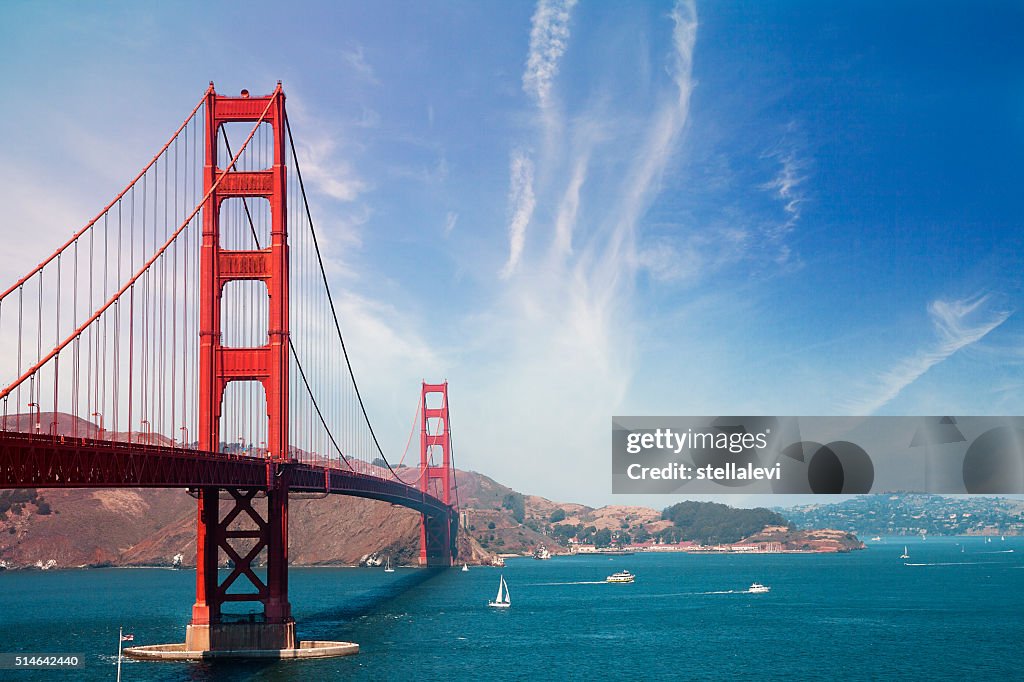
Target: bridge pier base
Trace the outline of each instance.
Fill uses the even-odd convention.
[[[188,624],[186,631],[185,649],[191,651],[232,651],[296,649],[298,644],[295,634],[295,622],[291,621],[284,623],[221,623],[209,625]]]
[[[125,656],[139,660],[186,661],[224,659],[285,659],[337,657],[358,654],[359,644],[347,642],[327,641],[303,641],[297,648],[291,649],[200,651],[187,649],[185,644],[150,645],[126,648],[123,652]]]

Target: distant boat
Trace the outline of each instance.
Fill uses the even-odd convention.
[[[614,573],[606,578],[606,582],[611,583],[631,583],[635,581],[635,576],[626,570]]]
[[[464,563],[462,568],[461,570],[462,572],[466,572],[469,571],[468,566],[468,564]]]
[[[902,559],[908,559],[910,558],[907,546],[905,545],[903,553],[899,558]]]
[[[488,601],[488,607],[505,608],[510,608],[510,594],[503,576],[501,576],[497,595],[494,601]]]
[[[761,593],[767,593],[770,591],[770,587],[764,585],[757,582],[754,582],[748,590],[748,593],[756,594]]]
[[[871,538],[872,543],[873,542],[881,542],[881,537],[879,536],[875,536]]]
[[[1005,541],[1005,536],[1001,536],[1001,541]]]
[[[390,557],[388,555],[384,571],[387,573],[391,573],[395,571],[395,569],[391,566]]]

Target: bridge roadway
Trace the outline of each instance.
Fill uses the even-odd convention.
[[[222,488],[256,488],[268,490],[275,476],[285,476],[289,491],[340,494],[378,500],[411,508],[430,517],[444,518],[450,510],[441,500],[413,486],[354,471],[296,462],[278,462],[259,457],[162,446],[65,436],[38,435],[14,432],[0,432],[0,488],[195,488],[207,486]]]

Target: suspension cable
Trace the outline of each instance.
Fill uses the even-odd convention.
[[[288,135],[292,158],[294,162],[307,219],[309,223],[311,237],[333,320],[345,361],[364,419],[377,451],[380,456],[393,476],[400,481],[405,482],[394,470],[384,454],[378,439],[370,422],[367,411],[356,381],[347,349],[342,334],[338,317],[330,290],[324,265],[316,236],[307,196],[304,185],[287,114],[285,114],[285,124]]]

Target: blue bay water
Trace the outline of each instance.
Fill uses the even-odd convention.
[[[123,680],[318,680],[579,679],[720,679],[740,676],[764,679],[1023,679],[1020,649],[1024,636],[1024,539],[940,538],[888,538],[864,551],[841,555],[723,555],[643,554],[621,557],[557,557],[549,561],[510,559],[504,569],[471,567],[470,572],[409,569],[292,568],[290,594],[300,638],[355,641],[361,646],[358,656],[318,661],[184,663],[124,662]],[[0,651],[23,653],[85,653],[86,668],[74,672],[0,670],[0,679],[114,679],[119,624],[135,635],[135,644],[182,641],[194,593],[194,572],[156,569],[105,569],[95,570],[0,573],[0,618],[4,640]],[[514,602],[508,611],[488,608],[501,574],[505,576]],[[603,584],[606,575],[624,568],[638,575],[635,584]],[[754,580],[772,587],[768,595],[744,592]],[[898,559],[905,543],[911,551],[909,565]]]

